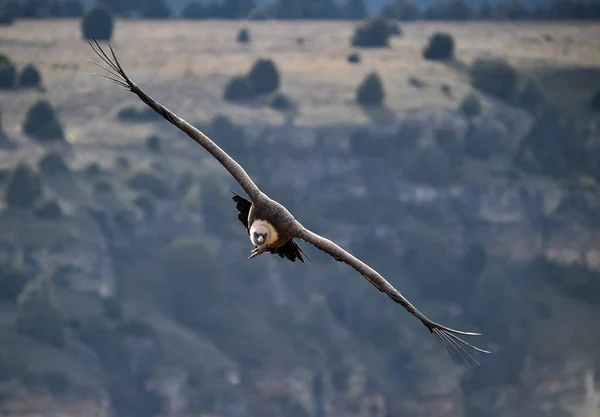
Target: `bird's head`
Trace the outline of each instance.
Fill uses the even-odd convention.
[[[251,227],[250,233],[250,237],[251,241],[256,247],[261,248],[266,247],[270,239],[270,231],[266,224],[256,224]]]

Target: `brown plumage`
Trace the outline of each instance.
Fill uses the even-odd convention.
[[[172,124],[181,130],[198,143],[220,162],[235,179],[249,196],[251,202],[236,194],[233,196],[238,212],[238,218],[245,227],[255,248],[250,255],[250,259],[267,252],[292,260],[298,259],[303,263],[302,252],[294,239],[298,238],[307,242],[341,262],[348,264],[369,281],[372,285],[421,321],[454,359],[453,351],[468,363],[468,359],[478,363],[464,347],[486,354],[491,352],[475,347],[457,335],[475,336],[480,334],[452,329],[431,320],[417,309],[397,290],[376,271],[333,242],[303,227],[285,207],[269,197],[260,190],[240,165],[203,133],[144,93],[125,73],[110,46],[112,59],[102,49],[96,41],[89,44],[108,67],[95,63],[111,75],[104,77],[136,94],[141,100]]]

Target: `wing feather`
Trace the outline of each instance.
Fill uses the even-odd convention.
[[[126,88],[135,94],[146,104],[154,110],[169,122],[181,130],[198,143],[222,164],[235,179],[250,197],[254,201],[261,196],[262,193],[246,172],[239,164],[202,132],[150,97],[135,84],[126,74],[119,62],[110,44],[109,47],[112,57],[109,56],[100,46],[94,38],[94,42],[89,42],[90,46],[107,67],[90,60],[92,62],[108,72],[111,76],[106,76],[99,74],[113,82]]]
[[[453,350],[468,363],[467,358],[462,354],[465,354],[476,363],[479,364],[472,356],[465,351],[462,345],[481,353],[489,354],[490,352],[477,347],[465,341],[456,335],[477,336],[481,334],[477,333],[461,331],[450,328],[437,323],[431,320],[424,315],[382,276],[372,268],[330,240],[323,237],[307,229],[303,228],[298,234],[297,237],[311,244],[322,251],[328,254],[338,261],[346,263],[358,272],[380,291],[384,293],[395,302],[399,304],[416,317],[426,326],[436,339],[441,343],[454,361]]]

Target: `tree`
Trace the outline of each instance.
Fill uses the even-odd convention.
[[[11,174],[8,179],[5,195],[5,201],[9,207],[24,208],[32,207],[37,199],[41,196],[42,188],[40,177],[36,173],[32,171],[30,167],[22,163],[21,162]]]
[[[83,17],[81,21],[82,38],[89,41],[93,38],[102,41],[107,41],[111,39],[113,31],[114,25],[112,13],[105,7],[101,5],[97,5],[88,10]]]
[[[348,0],[342,8],[341,15],[344,19],[354,20],[361,20],[367,17],[368,13],[364,0]]]
[[[279,73],[275,64],[271,59],[265,59],[261,58],[256,61],[248,73],[248,77],[252,85],[254,92],[259,94],[270,93],[278,89],[280,84]]]
[[[374,72],[372,72],[365,77],[359,86],[356,93],[356,101],[362,105],[380,105],[383,103],[385,96],[383,85],[378,74]]]
[[[428,60],[445,60],[452,59],[454,54],[454,39],[450,34],[437,32],[430,37],[429,43],[423,52],[423,57]]]

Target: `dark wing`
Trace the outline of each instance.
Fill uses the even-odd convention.
[[[454,360],[454,356],[452,350],[456,351],[460,357],[468,363],[468,358],[479,364],[467,350],[462,346],[465,346],[481,353],[489,354],[490,352],[476,347],[457,336],[458,335],[476,336],[480,333],[466,332],[452,329],[432,321],[417,309],[396,289],[376,271],[363,262],[349,253],[333,242],[307,229],[303,228],[299,233],[297,237],[313,245],[322,251],[328,254],[338,261],[343,262],[351,266],[360,273],[374,286],[419,319],[442,345]]]
[[[278,255],[282,258],[286,258],[293,262],[295,262],[297,258],[304,264],[303,253],[310,262],[310,259],[302,250],[295,241],[291,240],[290,241],[278,248],[271,248],[267,250],[272,254]],[[249,234],[248,217],[252,203],[232,191],[230,191],[234,194],[232,198],[235,201],[238,212],[238,218]]]
[[[172,124],[184,132],[191,138],[197,142],[222,164],[241,186],[254,202],[261,194],[259,189],[241,166],[207,136],[187,122],[157,102],[141,90],[126,74],[122,68],[111,46],[109,46],[112,58],[107,55],[94,38],[94,43],[90,42],[89,43],[93,50],[108,67],[106,67],[90,60],[90,61],[108,72],[109,75],[100,75],[136,94],[141,100]]]

